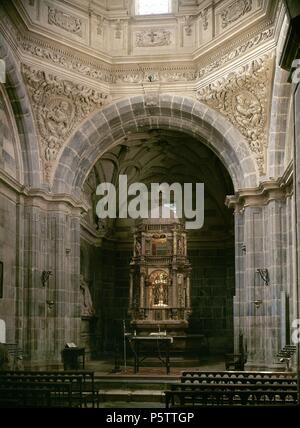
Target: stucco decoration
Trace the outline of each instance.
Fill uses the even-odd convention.
[[[102,93],[78,83],[72,82],[30,67],[23,64],[23,73],[31,99],[39,133],[41,145],[41,155],[44,166],[46,180],[50,181],[52,167],[62,146],[70,134],[81,120],[94,110],[110,100],[108,95]]]
[[[272,54],[267,54],[236,70],[236,72],[232,72],[223,78],[198,90],[197,95],[198,99],[205,102],[211,107],[223,113],[241,132],[247,139],[251,150],[255,155],[258,167],[261,175],[265,173],[266,161],[265,156],[267,145],[267,131],[268,127],[267,120],[268,105],[270,98],[270,94],[273,69],[273,59]]]

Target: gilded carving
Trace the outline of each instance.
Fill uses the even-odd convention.
[[[265,153],[267,145],[267,114],[269,94],[271,83],[273,68],[273,59],[271,55],[264,55],[266,56],[253,61],[249,64],[239,68],[236,72],[232,72],[222,79],[205,87],[200,89],[197,94],[198,99],[207,103],[208,105],[224,114],[241,132],[246,138],[252,151],[256,158],[259,170],[261,175],[265,173]]]
[[[163,29],[153,29],[149,31],[145,31],[137,32],[136,35],[136,46],[139,47],[154,47],[167,46],[171,44],[171,32],[167,30]]]
[[[48,6],[48,22],[49,24],[57,26],[69,32],[77,35],[81,37],[82,37],[82,23],[81,19],[68,14],[62,11]]]
[[[244,15],[252,10],[252,0],[237,0],[232,3],[225,9],[222,11],[221,16],[222,24],[221,22],[222,28],[226,28],[227,26],[233,22],[234,22]]]
[[[43,71],[34,69],[24,64],[23,72],[31,98],[36,119],[42,147],[41,153],[46,173],[45,178],[49,181],[51,177],[51,171],[53,163],[56,159],[61,148],[66,139],[80,121],[95,109],[101,107],[104,103],[108,101],[108,96],[85,86],[48,74]]]

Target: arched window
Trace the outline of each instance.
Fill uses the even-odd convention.
[[[144,15],[163,14],[167,14],[172,12],[172,4],[171,0],[135,0],[135,14],[138,15]]]

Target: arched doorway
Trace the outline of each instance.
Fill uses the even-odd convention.
[[[101,181],[115,182],[120,173],[127,174],[129,181],[156,182],[202,182],[207,186],[206,221],[204,228],[189,238],[189,250],[193,263],[193,304],[195,308],[191,322],[191,332],[204,331],[211,339],[212,352],[223,353],[233,349],[233,318],[232,314],[234,287],[234,248],[233,217],[224,204],[225,196],[239,189],[257,185],[257,169],[247,144],[239,132],[220,115],[198,102],[186,98],[163,94],[154,104],[147,104],[147,97],[136,97],[118,102],[97,113],[74,134],[63,152],[54,176],[53,191],[71,194],[75,197],[83,197],[91,208],[82,223],[82,231],[88,225],[94,228],[89,245],[97,247],[93,256],[97,266],[93,272],[98,328],[101,333],[97,348],[102,352],[113,348],[114,337],[122,335],[122,321],[127,317],[128,295],[128,272],[132,248],[130,225],[127,219],[110,220],[98,222],[95,213],[95,188]]]
[[[97,185],[107,180],[118,187],[118,178],[121,173],[128,176],[128,185],[140,181],[149,187],[151,183],[204,183],[205,203],[204,226],[199,230],[192,230],[188,232],[187,242],[188,254],[191,264],[191,300],[192,312],[189,323],[188,333],[192,335],[203,334],[209,341],[211,354],[223,354],[233,350],[233,306],[234,284],[234,240],[232,211],[227,209],[224,203],[226,195],[233,193],[233,185],[228,173],[220,161],[212,151],[195,139],[184,133],[157,129],[149,132],[131,134],[126,141],[105,153],[95,164],[83,186],[83,193],[91,208],[85,220],[99,235],[98,249],[85,240],[84,247],[89,246],[89,252],[97,263],[90,264],[91,276],[96,274],[97,279],[96,292],[94,304],[98,311],[99,329],[103,331],[98,343],[100,353],[114,351],[116,337],[121,348],[123,319],[130,325],[128,310],[130,261],[134,250],[133,235],[136,220],[130,219],[99,220],[96,215],[96,205],[99,198],[96,194]]]

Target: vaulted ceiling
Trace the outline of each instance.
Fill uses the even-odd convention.
[[[84,186],[84,193],[87,200],[92,201],[92,221],[95,221],[95,202],[98,198],[94,195],[97,185],[102,182],[113,182],[118,188],[118,178],[121,173],[128,176],[128,185],[134,182],[143,182],[150,188],[150,183],[160,183],[165,182],[169,184],[176,183],[204,183],[205,201],[205,225],[199,232],[203,236],[205,232],[227,235],[232,226],[232,213],[224,204],[225,196],[234,192],[230,176],[216,155],[206,146],[201,142],[183,133],[164,130],[153,130],[148,132],[129,135],[116,147],[104,155],[97,161]]]

